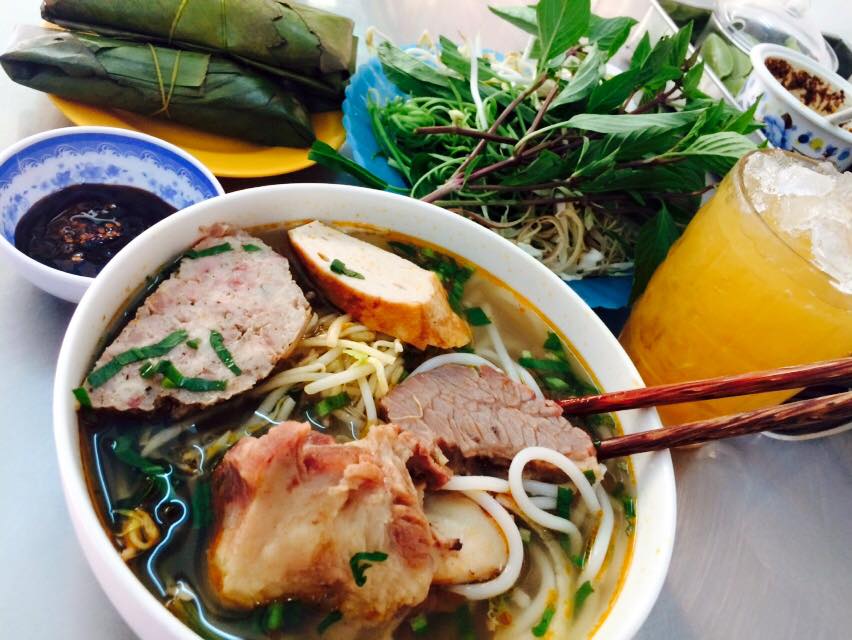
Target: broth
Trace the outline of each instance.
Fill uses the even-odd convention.
[[[181,421],[162,416],[146,417],[80,412],[80,432],[86,476],[104,526],[119,551],[127,552],[126,529],[137,506],[153,514],[161,537],[153,546],[126,560],[132,571],[159,600],[203,638],[315,638],[328,612],[316,604],[285,602],[259,606],[249,613],[227,610],[217,600],[207,578],[206,555],[211,529],[210,474],[231,441],[221,435],[256,420],[257,427],[246,430],[258,437],[271,427],[271,420],[257,420],[255,413],[263,397],[249,392]],[[633,544],[633,498],[635,487],[628,459],[607,460],[607,472],[603,485],[611,497],[615,522],[607,557],[593,588],[577,611],[572,602],[568,634],[553,637],[576,639],[588,637],[606,613],[618,591]],[[414,610],[392,637],[414,640],[417,616],[426,616],[429,636],[449,639],[532,637],[529,626],[520,634],[506,634],[506,629],[524,613],[524,598],[505,596],[469,603],[460,597],[433,587],[427,602]],[[504,342],[514,360],[527,350],[536,358],[553,330],[530,303],[489,274],[475,268],[464,290],[464,305],[483,307],[501,333]],[[579,571],[555,534],[518,519],[519,525],[530,532],[519,585],[532,595],[542,585],[540,565],[534,560],[560,549],[561,571],[575,581]],[[343,443],[358,436],[364,427],[339,410],[319,418],[313,399],[291,389],[286,395],[297,396],[288,419],[304,420]],[[297,261],[290,253],[282,225],[247,230],[289,258],[294,275],[318,316],[337,311],[328,305],[299,270]],[[156,466],[142,471],[117,458],[115,448],[145,452],[155,434],[176,434],[154,450],[149,463]],[[385,249],[400,242],[420,248],[427,247],[414,239],[370,229],[343,227],[353,235]],[[616,435],[619,427],[610,415],[571,421],[589,432],[593,439]],[[594,387],[594,380],[569,344],[562,338],[580,388]],[[118,317],[106,340],[114,338],[152,288],[150,284]],[[412,349],[405,359],[406,372],[439,350],[429,349],[421,354]],[[585,541],[598,524],[590,515],[580,522]],[[346,637],[345,621],[337,625],[331,637]],[[484,327],[474,327],[474,345],[483,339]],[[558,597],[575,599],[578,585],[574,584],[568,594],[560,593]],[[581,504],[572,518],[583,517]],[[425,250],[445,252],[429,246]]]

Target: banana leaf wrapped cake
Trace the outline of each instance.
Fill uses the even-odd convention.
[[[68,99],[153,116],[164,117],[193,127],[266,145],[306,147],[314,140],[309,113],[301,100],[275,79],[224,56],[200,51],[192,51],[83,33],[36,27],[22,27],[10,48],[0,56],[0,64],[15,82]]]

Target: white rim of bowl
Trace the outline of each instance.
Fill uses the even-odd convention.
[[[767,89],[772,89],[775,95],[800,116],[829,131],[843,140],[848,144],[852,146],[852,133],[828,121],[826,117],[805,106],[782,85],[766,67],[765,60],[770,57],[779,57],[816,76],[831,86],[843,90],[847,98],[852,98],[852,84],[837,74],[821,66],[810,58],[784,46],[772,44],[761,44],[754,47],[749,54],[753,69]]]
[[[125,610],[114,599],[126,593],[137,603],[141,613],[165,626],[174,637],[183,640],[199,640],[200,636],[170,612],[145,586],[121,558],[101,524],[96,507],[88,491],[84,475],[76,470],[75,462],[82,455],[76,430],[64,429],[68,412],[75,414],[73,395],[69,391],[80,382],[72,379],[65,363],[72,355],[73,347],[66,336],[81,332],[84,315],[114,311],[94,308],[96,298],[113,271],[122,271],[129,252],[120,252],[103,268],[107,278],[97,278],[85,293],[70,321],[58,356],[53,391],[53,430],[62,487],[68,509],[76,535],[90,565],[104,565],[112,577],[121,583],[118,593],[107,592],[97,574],[97,581],[125,621]],[[674,547],[677,515],[676,490],[673,465],[669,451],[663,450],[644,455],[660,456],[657,481],[665,483],[670,489],[666,491],[669,504],[668,521],[664,526],[667,540],[660,549],[650,578],[646,577],[645,593],[649,595],[641,607],[632,606],[622,613],[618,623],[624,626],[619,637],[632,638],[646,620],[658,598],[667,576]],[[285,197],[291,192],[325,189],[347,193],[373,190],[358,186],[324,183],[290,183],[250,188],[191,205],[185,211],[194,214],[196,209],[212,206],[214,199],[220,207],[223,201],[250,198],[252,193],[261,190],[277,190]],[[623,356],[625,368],[642,384],[640,375],[621,345],[596,314],[592,313],[591,320],[601,330],[601,338]],[[541,277],[559,278],[540,262],[506,240],[504,248],[529,269],[537,271]],[[132,248],[147,241],[149,235],[159,233],[179,222],[170,216],[148,229],[127,244]],[[454,223],[479,227],[476,223],[431,204],[415,201],[420,206],[430,207],[432,215]],[[593,639],[605,627],[622,598],[620,590],[595,629]],[[563,283],[566,296],[582,306],[589,307],[572,289]],[[384,198],[410,203],[411,198],[388,192],[380,192]],[[89,540],[89,547],[80,542],[83,538]],[[625,582],[630,582],[629,567]]]
[[[32,145],[47,140],[73,134],[107,134],[140,140],[162,148],[177,155],[191,164],[202,173],[214,188],[218,196],[224,195],[225,191],[216,177],[201,161],[176,145],[151,135],[116,127],[96,126],[69,126],[42,132],[29,136],[0,151],[0,165],[4,164],[8,159]],[[61,281],[71,287],[88,287],[95,278],[71,274],[49,266],[34,259],[22,252],[0,233],[0,242],[7,250],[7,254],[21,265],[29,267],[47,276]]]

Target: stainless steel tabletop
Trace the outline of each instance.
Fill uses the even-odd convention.
[[[762,640],[839,640],[852,635],[852,431],[833,439],[801,443],[784,443],[757,435],[674,454],[678,493],[678,531],[670,572],[659,601],[637,636],[641,640],[677,639]],[[54,362],[73,306],[41,293],[4,265],[0,269],[0,519],[0,639],[129,640],[134,636],[107,601],[81,555],[64,505],[53,448],[50,407]],[[375,24],[402,42],[413,41],[423,26],[448,35],[480,28],[485,46],[506,47],[514,34],[487,16],[480,0],[373,0],[363,2],[326,0],[314,3],[357,17],[360,25]],[[45,97],[13,84],[0,77],[0,147],[29,134],[66,123]],[[6,38],[14,23],[38,21],[38,0],[4,0],[0,5],[0,39]],[[320,169],[287,176],[286,181],[316,181],[328,178]],[[240,188],[247,183],[228,181],[228,188]]]

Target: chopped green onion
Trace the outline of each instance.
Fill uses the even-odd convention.
[[[319,402],[314,407],[314,411],[318,417],[324,417],[336,410],[346,406],[352,401],[346,391],[339,394],[325,398]]]
[[[197,337],[193,339],[189,340],[185,343],[189,348],[197,350],[198,349],[200,345],[200,341]]]
[[[263,250],[259,246],[252,244],[242,244],[242,249],[247,252],[257,252]]]
[[[483,326],[491,324],[491,321],[483,310],[479,306],[466,309],[465,313],[469,324],[473,326]]]
[[[635,502],[633,497],[629,496],[625,496],[621,498],[625,516],[629,519],[634,519],[636,514],[635,509]]]
[[[366,577],[364,573],[367,569],[371,567],[373,562],[382,562],[388,559],[388,554],[380,551],[374,551],[372,552],[361,552],[354,554],[351,558],[349,563],[356,585],[360,587],[366,583]]]
[[[158,366],[151,361],[147,361],[141,365],[139,369],[139,375],[143,378],[147,379],[153,377],[157,372]]]
[[[233,250],[231,244],[226,242],[221,244],[212,246],[201,250],[189,250],[184,254],[186,258],[195,259],[216,255]]]
[[[148,476],[155,476],[167,474],[167,469],[141,456],[139,452],[133,447],[133,437],[129,435],[116,438],[112,443],[112,449],[118,459],[125,464],[141,471]]]
[[[321,635],[330,627],[338,622],[343,618],[343,614],[340,611],[336,610],[331,612],[325,617],[321,620],[316,629],[317,633]]]
[[[212,492],[209,480],[199,479],[192,493],[192,508],[191,512],[192,524],[192,529],[205,529],[213,522],[212,507]]]
[[[348,269],[344,263],[338,259],[334,259],[330,264],[330,270],[337,274],[343,275],[354,278],[361,279],[365,279],[364,275],[355,271]]]
[[[417,248],[413,245],[401,242],[395,241],[389,241],[389,245],[398,253],[403,254],[408,257],[416,257],[417,253]]]
[[[547,359],[538,359],[527,357],[521,357],[519,363],[525,368],[548,373],[553,373],[574,374],[570,364],[561,360]]]
[[[456,348],[456,352],[459,353],[474,353],[474,350],[471,344],[468,344],[461,347]]]
[[[428,620],[425,614],[422,613],[410,619],[409,622],[410,627],[414,632],[418,634],[422,633],[426,631],[428,627]]]
[[[550,389],[557,391],[571,391],[573,388],[567,382],[560,378],[548,376],[543,378],[545,385]]]
[[[532,632],[535,637],[543,637],[547,631],[555,614],[555,609],[552,605],[548,605],[543,614],[539,622],[533,627]]]
[[[594,485],[597,481],[596,476],[593,470],[588,469],[584,471],[583,470],[583,474],[589,482],[589,483]]]
[[[180,388],[189,391],[196,392],[221,391],[225,389],[227,385],[227,381],[199,378],[187,377],[180,373],[172,363],[166,359],[158,363],[157,368],[157,373],[163,374],[164,378],[161,384],[166,388]]]
[[[578,569],[582,569],[585,565],[585,552],[574,555],[570,555],[570,560]]]
[[[570,512],[573,499],[573,492],[569,489],[561,486],[557,488],[556,507],[556,514],[560,517],[570,520]],[[558,538],[559,542],[565,553],[570,555],[571,549],[571,542],[569,537],[564,533],[560,533]]]
[[[263,624],[264,629],[268,632],[279,630],[282,625],[284,620],[284,602],[273,602],[267,607],[264,615]]]
[[[556,333],[549,331],[546,340],[543,345],[546,350],[559,354],[564,354],[564,346]]]
[[[467,604],[462,604],[455,612],[456,629],[458,633],[459,640],[477,640],[477,639],[470,611]]]
[[[235,363],[231,354],[224,344],[223,336],[217,331],[214,330],[210,332],[210,343],[215,353],[226,367],[236,376],[242,375],[242,371],[239,366]]]
[[[147,359],[165,355],[175,347],[186,340],[189,334],[184,330],[179,330],[170,334],[158,343],[142,347],[136,347],[117,355],[106,364],[90,373],[87,379],[92,388],[97,388],[119,373],[124,366]]]
[[[72,390],[74,396],[82,407],[88,408],[92,408],[91,400],[86,389],[82,387],[79,387]]]
[[[579,611],[586,600],[594,591],[589,581],[585,581],[576,591],[574,599],[574,612]]]

